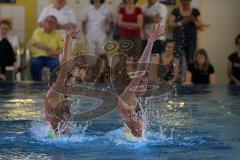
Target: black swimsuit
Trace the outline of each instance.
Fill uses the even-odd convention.
[[[162,59],[160,55],[159,60],[159,61],[161,65],[158,65],[158,77],[162,79],[163,80],[168,81],[172,79],[173,78],[174,70],[174,59],[173,57],[169,64],[165,65],[163,65]]]

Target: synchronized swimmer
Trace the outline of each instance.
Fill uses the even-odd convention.
[[[152,30],[145,31],[148,38],[147,44],[140,58],[139,58],[135,73],[120,92],[118,100],[119,105],[119,111],[122,118],[124,124],[128,131],[135,137],[142,137],[143,125],[142,112],[138,102],[137,98],[146,92],[146,72],[149,66],[151,57],[151,52],[153,45],[154,41],[156,40],[164,34],[164,28],[159,24],[153,26]],[[71,46],[72,40],[76,34],[75,31],[68,31],[65,38],[63,54],[60,60],[60,67],[58,75],[55,80],[49,88],[45,97],[45,111],[46,119],[50,124],[56,135],[72,133],[67,126],[70,119],[70,106],[68,98],[62,93],[57,92],[63,89],[65,85],[65,79],[70,71],[68,65],[62,65],[71,60],[72,57],[71,52]],[[126,75],[122,75],[128,72],[119,72],[120,70],[115,69],[112,77],[110,78],[114,81],[123,82],[127,82],[123,80],[128,76]],[[64,108],[62,111],[61,116],[55,114],[56,107],[60,107]],[[127,57],[124,62],[127,66],[128,57]]]

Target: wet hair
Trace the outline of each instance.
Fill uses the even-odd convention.
[[[101,4],[105,3],[105,0],[101,0],[100,2]],[[93,4],[94,4],[94,0],[90,0],[90,3]]]
[[[98,55],[99,59],[98,57],[97,64],[101,63],[101,61],[105,61],[107,66],[108,64],[109,66],[108,56],[105,54],[102,54]]]
[[[133,64],[131,64],[133,68],[137,68],[138,64],[137,63],[139,59],[139,56],[137,55],[130,55],[132,56],[128,56],[127,61],[129,58],[133,58]]]
[[[3,25],[7,25],[10,29],[11,30],[12,29],[11,22],[9,20],[5,19],[4,19],[0,21],[0,26]]]
[[[103,82],[108,81],[109,83],[110,79],[110,68],[108,58],[109,57],[105,54],[102,54],[98,55],[98,57],[96,65],[95,72],[100,72],[101,69],[103,69],[98,67],[104,63],[105,63],[105,72],[106,70],[105,74],[100,74],[96,73],[97,76],[98,74],[97,81],[97,82],[101,82],[105,83]]]
[[[115,54],[112,60],[113,68],[111,68],[111,80],[115,87],[116,92],[119,94],[121,94],[125,89],[128,85],[130,81],[130,79],[128,79],[127,72],[127,64],[126,64],[128,57],[127,55],[123,53],[120,53],[116,55]]]
[[[109,69],[110,68],[108,58],[106,54],[102,54],[98,55],[98,56],[96,64],[96,71],[101,71],[97,69],[101,69],[99,67],[99,65],[101,65],[105,62],[106,67],[105,65],[105,67]]]
[[[235,39],[235,43],[237,46],[240,42],[240,34],[238,34]]]
[[[198,49],[195,54],[194,65],[195,68],[199,68],[199,65],[197,61],[197,56],[200,55],[204,56],[205,58],[206,59],[204,65],[203,63],[203,68],[206,72],[208,68],[210,63],[209,60],[209,58],[206,50],[204,49]]]
[[[86,73],[84,77],[83,76],[83,81],[88,82],[86,83],[91,83],[95,82],[95,81],[97,77],[96,67],[94,66],[90,66],[86,67],[85,71],[86,69]],[[89,79],[86,79],[87,78]]]

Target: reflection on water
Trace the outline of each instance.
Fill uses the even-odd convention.
[[[15,120],[32,120],[42,116],[43,112],[43,104],[36,103],[34,99],[11,99],[9,100],[1,100],[0,107],[1,108],[0,113],[0,121]]]
[[[124,128],[117,110],[103,117],[87,123],[77,123],[73,124],[74,131],[73,135],[60,137],[56,139],[48,138],[48,132],[49,126],[43,119],[43,97],[46,84],[8,84],[4,88],[0,83],[0,159],[86,159],[137,159],[170,159],[185,160],[189,159],[200,160],[204,159],[223,160],[237,160],[240,152],[240,130],[239,126],[240,118],[240,113],[239,108],[240,100],[236,93],[240,93],[234,87],[233,91],[224,86],[208,87],[178,86],[176,92],[166,96],[140,99],[144,112],[146,123],[146,138],[140,141],[129,141],[124,135]],[[96,104],[85,101],[84,105],[92,104]]]
[[[0,121],[17,120],[31,120],[42,117],[43,111],[43,106],[44,98],[43,100],[46,84],[44,83],[31,83],[25,82],[27,83],[0,83]]]

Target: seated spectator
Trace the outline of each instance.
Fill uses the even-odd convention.
[[[83,33],[86,37],[87,49],[87,54],[98,55],[104,53],[103,47],[106,42],[109,35],[111,34],[113,26],[113,16],[109,8],[104,4],[106,2],[103,0],[90,0],[91,5],[87,6],[84,10],[83,12],[82,23],[82,29]]]
[[[215,72],[213,67],[210,63],[209,60],[208,55],[205,49],[199,49],[196,53],[194,63],[193,65],[188,66],[188,70],[186,74],[186,84],[209,84],[213,85],[216,84],[216,77]]]
[[[46,18],[47,17],[51,15],[55,16],[57,20],[57,23],[56,28],[59,29],[65,30],[68,29],[75,29],[76,25],[76,17],[73,11],[68,7],[67,2],[66,0],[53,0],[53,3],[43,9],[38,19],[38,24],[42,27],[44,26],[44,22]],[[63,35],[64,37],[64,33],[65,33],[64,31]]]
[[[19,48],[19,42],[17,36],[11,34],[11,30],[12,28],[11,24],[9,20],[3,19],[4,20],[0,21],[1,30],[0,34],[0,38],[2,39],[6,38],[10,43],[13,49],[14,53],[17,53],[17,49]]]
[[[11,35],[11,24],[9,20],[3,19],[4,20],[0,21],[0,70],[1,68],[0,73],[1,75],[0,79],[4,80],[5,78],[5,72],[6,66],[10,66],[14,65],[16,71],[20,71],[26,67],[24,66],[22,66],[16,62],[15,56],[19,47],[19,44],[17,36]]]
[[[229,84],[235,84],[240,85],[240,33],[235,39],[235,43],[237,47],[237,51],[231,54],[228,58],[228,77],[230,80]]]
[[[153,59],[152,63],[150,67],[150,74],[151,80],[156,82],[163,81],[161,80],[167,81],[170,83],[174,83],[178,80],[179,74],[179,62],[177,58],[176,58],[174,54],[175,46],[176,46],[175,41],[171,40],[167,40],[165,46],[165,52],[162,54],[157,55],[153,57]]]
[[[0,42],[0,80],[5,80],[6,78],[5,76],[6,66],[10,66],[14,64],[15,58],[15,56],[11,45],[7,39],[2,39]]]
[[[145,27],[151,27],[153,24],[160,23],[164,28],[166,25],[168,11],[167,7],[163,4],[158,1],[160,0],[148,0],[148,4],[144,9],[144,23]],[[153,43],[155,44],[154,45],[152,51],[153,54],[160,53],[164,50],[164,42],[166,37],[164,36],[161,37]],[[144,40],[144,46],[146,43],[146,36]]]
[[[59,54],[62,52],[63,46],[63,42],[61,36],[61,34],[57,31],[56,30],[57,21],[56,17],[52,16],[48,16],[45,20],[43,26],[43,28],[37,28],[34,32],[30,43],[32,56],[31,65],[31,71],[32,77],[34,81],[41,81],[41,73],[44,66],[49,67],[51,72],[58,64],[59,64],[58,59]]]

